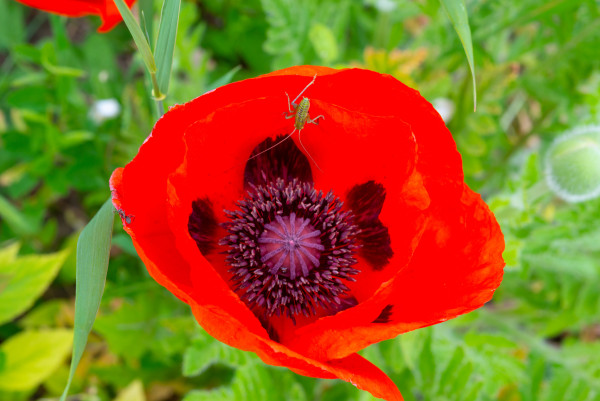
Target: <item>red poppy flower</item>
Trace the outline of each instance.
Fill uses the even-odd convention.
[[[79,17],[87,15],[96,15],[100,16],[102,20],[102,24],[98,29],[99,32],[106,32],[110,30],[122,20],[121,16],[113,0],[16,0],[19,2],[31,7],[39,9],[48,12],[70,17]],[[134,4],[136,0],[125,0],[125,3],[130,7]]]
[[[478,308],[488,301],[502,280],[504,239],[495,218],[478,194],[464,184],[460,156],[449,131],[432,106],[421,96],[392,77],[361,69],[339,70],[304,65],[224,86],[181,106],[175,106],[160,120],[132,162],[112,174],[113,203],[123,218],[124,226],[153,278],[190,305],[196,318],[209,334],[232,346],[255,353],[266,363],[286,367],[305,376],[343,379],[383,399],[402,400],[399,390],[383,372],[356,353],[368,345],[414,329],[441,322]],[[294,120],[284,118],[289,114],[286,92],[295,97],[317,73],[316,81],[303,94],[310,99],[309,116],[324,116],[279,144],[293,130]]]

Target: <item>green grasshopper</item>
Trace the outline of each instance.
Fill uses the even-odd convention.
[[[301,131],[304,127],[306,123],[318,124],[317,120],[320,118],[325,118],[322,114],[312,119],[309,117],[310,100],[304,96],[298,105],[296,102],[298,99],[316,80],[317,75],[316,73],[311,82],[297,95],[295,99],[291,102],[288,94],[285,91],[288,102],[289,115],[285,115],[285,119],[289,119],[295,117],[294,126],[294,130],[284,138],[275,144],[248,159],[249,160],[257,157],[281,144],[288,139],[298,130],[299,141],[303,149],[320,171],[320,168],[304,146],[301,140]]]

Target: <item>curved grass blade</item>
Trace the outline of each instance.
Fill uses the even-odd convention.
[[[73,353],[68,381],[60,400],[64,401],[68,393],[74,374],[83,354],[87,340],[97,314],[104,289],[109,259],[109,255],[114,219],[114,208],[109,198],[80,234],[77,245],[76,276],[76,292]]]
[[[157,76],[159,87],[162,93],[166,94],[168,90],[177,31],[181,0],[165,0],[162,9],[158,36],[155,51],[157,67]]]
[[[154,13],[153,0],[141,0],[137,3],[139,8],[139,17],[142,31],[145,33],[148,41],[148,43],[152,43],[152,38],[154,38],[154,23],[153,25]]]
[[[476,82],[473,51],[471,32],[468,19],[468,14],[466,9],[465,0],[439,0],[447,13],[460,39],[464,49],[471,72],[473,83],[474,110],[476,110],[477,101],[476,86]]]
[[[148,70],[151,73],[156,73],[157,69],[154,57],[147,39],[128,6],[125,4],[124,0],[113,0],[119,11],[124,21],[132,36],[137,47],[140,52]]]

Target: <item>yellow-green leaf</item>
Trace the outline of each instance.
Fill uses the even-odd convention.
[[[68,355],[73,339],[71,330],[61,329],[54,330],[26,331],[11,337],[0,346],[0,352],[4,354],[4,368],[0,373],[0,391],[27,391],[35,388],[53,373],[63,362]]]
[[[68,255],[67,251],[44,255],[29,255],[21,257],[16,256],[17,245],[13,245],[0,250],[0,270],[0,325],[11,320],[31,307],[36,299],[45,291],[55,277]]]

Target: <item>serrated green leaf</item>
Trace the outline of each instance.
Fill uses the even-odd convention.
[[[0,346],[0,352],[4,353],[5,361],[5,367],[0,373],[0,391],[27,391],[35,388],[60,366],[69,353],[73,337],[72,330],[57,329],[54,330],[26,331],[11,337]]]
[[[539,399],[539,394],[542,386],[546,368],[545,362],[542,356],[537,353],[533,353],[531,357],[529,363],[528,369],[529,373],[529,384],[528,388],[523,391],[524,395],[524,401],[535,401]]]
[[[77,244],[77,268],[73,353],[68,382],[62,395],[61,401],[65,400],[76,369],[82,356],[100,304],[105,284],[109,259],[109,255],[114,219],[114,208],[109,198],[97,213],[83,230]]]
[[[128,6],[127,6],[123,0],[113,0],[119,11],[127,27],[128,28],[149,72],[152,74],[156,73],[157,69],[156,63],[147,39]]]
[[[232,392],[230,388],[218,388],[218,389],[203,391],[197,390],[189,392],[183,399],[183,401],[229,401],[234,399]]]
[[[484,383],[480,381],[480,382],[475,383],[472,387],[470,391],[463,399],[463,401],[475,401],[479,399],[482,394],[482,388]]]
[[[471,72],[473,84],[473,92],[474,104],[475,110],[477,104],[476,81],[475,73],[473,49],[471,34],[468,18],[468,14],[466,9],[465,0],[439,0],[449,17],[460,39],[464,49]]]
[[[418,367],[418,358],[423,347],[426,337],[426,330],[417,330],[402,334],[399,338],[399,343],[402,354],[403,359],[408,367],[414,372]]]
[[[419,370],[421,377],[423,383],[429,388],[435,383],[436,369],[435,357],[434,357],[432,349],[432,329],[423,329],[428,332],[421,352],[419,356]]]
[[[452,357],[444,370],[441,375],[438,383],[438,387],[442,393],[446,392],[444,390],[448,388],[458,368],[462,362],[464,357],[464,351],[462,347],[457,347],[454,352]]]
[[[546,393],[547,397],[543,397],[549,401],[561,401],[566,399],[565,395],[572,382],[572,377],[568,373],[565,368],[561,367],[554,368],[552,379]]]
[[[184,354],[183,365],[183,372],[184,376],[195,376],[204,372],[207,368],[216,363],[227,365],[236,368],[258,361],[254,354],[242,351],[228,346],[213,340],[208,340],[201,338],[188,348]]]
[[[460,394],[464,391],[471,376],[473,371],[473,366],[470,362],[461,366],[457,374],[450,391],[448,392],[451,394]]]
[[[31,307],[36,299],[45,291],[55,277],[69,254],[65,251],[46,255],[29,255],[21,257],[14,257],[14,246],[0,250],[0,260],[5,260],[5,263],[0,263],[0,325],[9,321]],[[13,255],[13,259],[9,260],[9,255]]]
[[[157,70],[157,77],[160,90],[163,94],[167,94],[168,91],[177,32],[181,0],[164,0],[162,10],[158,36],[156,45],[154,52],[156,56]]]

